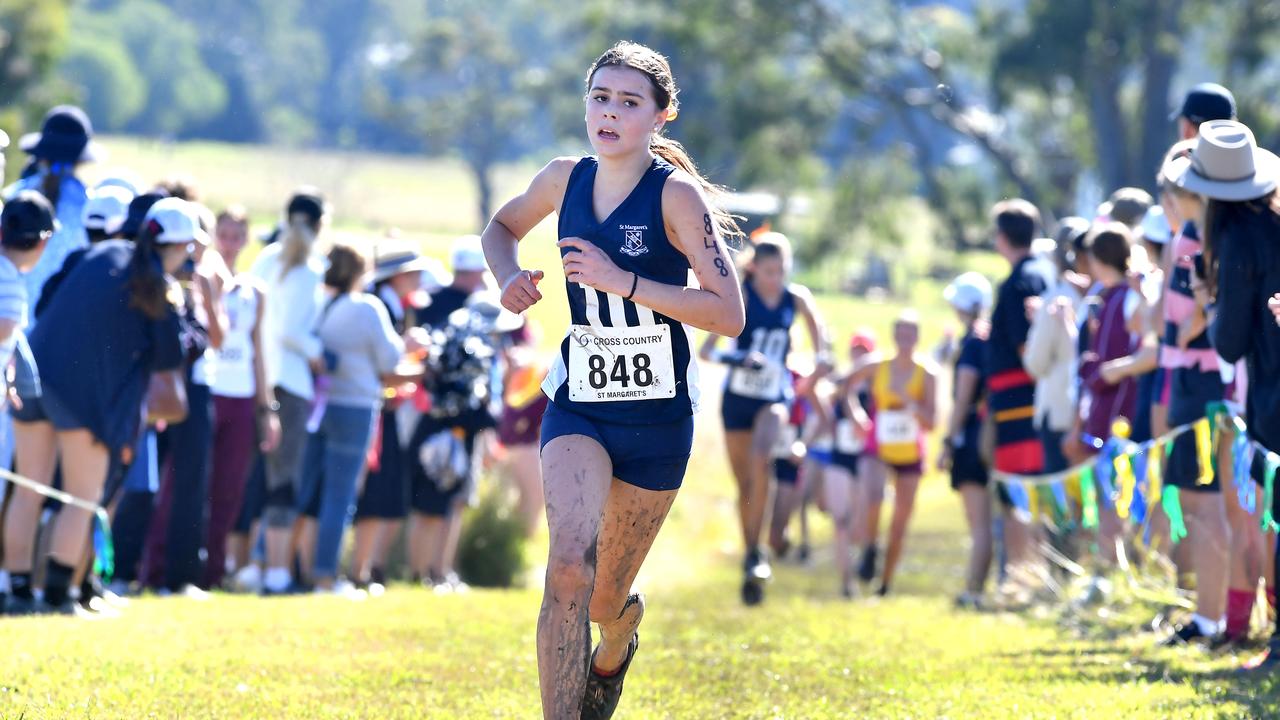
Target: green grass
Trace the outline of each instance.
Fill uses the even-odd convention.
[[[960,507],[941,476],[926,479],[894,598],[849,603],[838,600],[830,550],[821,544],[812,568],[781,565],[766,606],[747,611],[737,602],[738,560],[733,493],[712,400],[697,423],[696,450],[686,485],[638,580],[650,597],[643,641],[618,718],[1255,718],[1280,716],[1280,691],[1275,682],[1248,685],[1229,674],[1237,659],[1188,650],[1155,650],[1152,636],[1135,630],[1156,607],[1129,602],[1105,617],[1046,608],[1030,613],[956,614],[948,599],[958,591],[966,544]],[[534,588],[444,597],[398,585],[386,596],[360,604],[329,598],[254,599],[217,594],[209,603],[143,598],[115,620],[5,619],[0,624],[0,718],[522,718],[538,716],[534,632],[540,593]],[[439,256],[449,235],[467,229],[468,185],[457,166],[422,161],[236,150],[204,144],[171,148],[155,159],[145,144],[110,138],[117,159],[152,177],[182,169],[201,178],[217,205],[216,188],[273,200],[253,206],[264,213],[294,185],[321,171],[369,177],[373,187],[339,186],[339,225],[356,233],[398,223]],[[855,327],[869,325],[885,336],[900,303],[875,304],[833,294],[818,299],[841,344]],[[909,290],[925,319],[927,344],[950,319],[935,283],[921,282]],[[522,248],[528,264],[548,270],[550,286],[560,282],[550,228],[544,225]],[[563,304],[553,294],[533,312],[551,344],[565,321]],[[363,194],[388,193],[412,204],[346,213]],[[815,536],[829,538],[829,524],[815,512]],[[543,535],[529,550],[535,565],[547,542]],[[379,180],[395,175],[407,185],[390,187]],[[706,387],[716,388],[716,372],[710,368]],[[528,171],[511,173],[516,188]]]

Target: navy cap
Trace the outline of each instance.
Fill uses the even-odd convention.
[[[1190,89],[1186,95],[1180,110],[1170,116],[1171,121],[1183,116],[1196,125],[1213,120],[1234,120],[1236,116],[1236,103],[1233,95],[1227,88],[1215,83],[1201,83]]]
[[[101,159],[103,155],[101,148],[92,140],[93,128],[88,116],[80,108],[70,105],[56,106],[49,111],[44,120],[41,131],[23,136],[19,143],[22,150],[34,157],[57,163],[67,163],[90,162]]]
[[[16,194],[4,207],[0,215],[0,241],[5,246],[24,250],[34,248],[42,239],[55,231],[57,227],[53,207],[41,193],[33,190],[23,190]]]
[[[309,187],[299,189],[289,200],[286,210],[286,218],[299,214],[305,215],[312,224],[318,224],[326,212],[326,205],[323,197],[317,189]]]
[[[125,221],[121,226],[119,231],[120,235],[127,239],[133,239],[137,236],[148,213],[153,205],[161,199],[168,197],[166,192],[159,190],[154,191],[136,196],[129,204]]]

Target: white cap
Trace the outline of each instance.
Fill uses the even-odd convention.
[[[127,190],[118,186],[99,187],[91,194],[82,211],[83,224],[86,229],[103,231],[110,236],[117,233],[127,218],[129,205],[134,196]]]
[[[191,203],[177,198],[170,197],[159,200],[151,207],[146,216],[146,224],[154,222],[158,227],[154,230],[156,242],[160,244],[180,244],[194,241],[205,245],[209,245],[210,239],[206,232],[200,227],[197,208]]]
[[[1160,205],[1153,205],[1147,212],[1141,224],[1141,229],[1143,236],[1147,241],[1162,245],[1167,244],[1172,236],[1172,230],[1164,211]]]
[[[94,189],[99,190],[110,187],[114,187],[122,189],[128,192],[132,198],[138,195],[141,184],[133,174],[127,171],[121,170],[103,177],[96,185]]]
[[[466,235],[455,240],[452,247],[451,264],[453,273],[464,272],[484,272],[488,269],[481,243],[481,237],[474,235]]]
[[[993,300],[993,291],[990,282],[981,274],[974,272],[966,272],[954,279],[944,290],[944,299],[955,309],[963,312],[978,313],[991,307]]]

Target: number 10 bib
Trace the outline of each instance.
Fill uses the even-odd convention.
[[[675,397],[676,389],[673,354],[669,326],[662,323],[638,327],[601,327],[585,325],[571,325],[569,338],[568,387],[570,401],[577,402],[600,402],[667,399]]]

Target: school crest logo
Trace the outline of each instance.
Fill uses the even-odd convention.
[[[624,232],[625,241],[620,250],[625,254],[632,257],[637,257],[647,253],[650,249],[644,244],[643,231],[648,228],[645,226],[622,226],[621,228]]]

